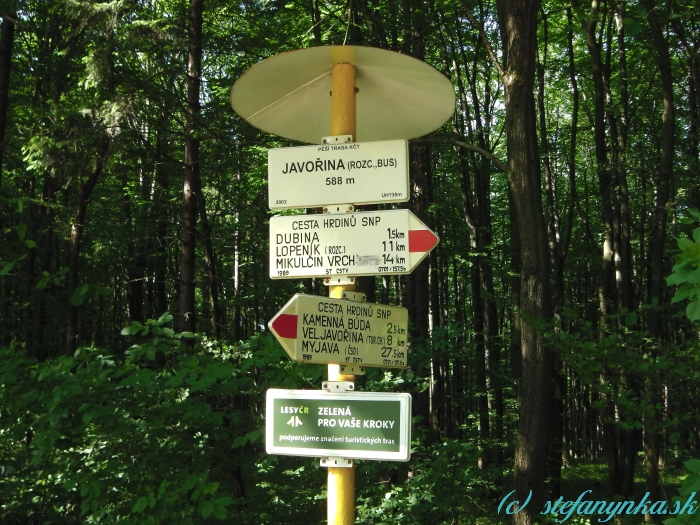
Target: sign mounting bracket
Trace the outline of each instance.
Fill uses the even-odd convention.
[[[339,364],[339,373],[342,375],[365,375],[365,368],[361,366],[357,365],[349,365]]]
[[[352,213],[354,210],[354,205],[350,204],[337,204],[339,205],[327,206],[323,206],[323,214],[339,214]]]
[[[352,285],[356,282],[354,277],[336,277],[332,278],[324,278],[324,286],[337,286]]]
[[[341,299],[347,300],[353,302],[366,302],[366,294],[358,292],[343,290],[341,295]]]
[[[320,467],[346,468],[351,468],[355,462],[353,460],[340,457],[330,456],[332,457],[325,457],[320,459]]]
[[[337,144],[352,143],[353,141],[352,135],[338,135],[336,136],[332,136],[322,137],[322,144]]]
[[[333,392],[350,392],[354,391],[354,382],[350,381],[324,381],[322,384],[322,389],[326,391]]]

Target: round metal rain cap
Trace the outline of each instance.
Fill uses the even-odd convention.
[[[231,92],[231,105],[238,114],[252,125],[269,133],[307,143],[321,143],[322,137],[330,135],[330,114],[331,68],[337,63],[351,63],[356,67],[357,105],[357,141],[375,141],[413,138],[425,135],[442,126],[453,115],[455,104],[455,92],[450,80],[430,65],[412,57],[383,49],[357,46],[324,46],[293,51],[273,56],[249,68],[235,83]]]

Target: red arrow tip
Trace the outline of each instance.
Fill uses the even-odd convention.
[[[298,316],[289,314],[279,314],[271,324],[271,327],[279,337],[293,339],[297,339],[297,322]]]
[[[437,237],[432,231],[425,229],[420,230],[409,230],[408,234],[409,252],[428,252],[439,242]]]

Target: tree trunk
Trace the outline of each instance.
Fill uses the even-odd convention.
[[[427,341],[429,334],[429,260],[425,259],[414,269],[412,273],[406,276],[405,301],[409,316],[409,322],[414,328],[411,334],[412,338]],[[410,206],[412,211],[422,220],[426,222],[425,214],[430,203],[430,146],[412,146],[412,186]],[[431,422],[429,389],[414,398],[414,413],[423,417],[426,422]],[[433,427],[429,426],[429,439],[434,437]]]
[[[537,56],[537,98],[540,147],[544,180],[547,228],[549,239],[549,248],[553,279],[553,314],[559,325],[554,328],[557,333],[561,327],[564,298],[564,291],[563,258],[560,246],[561,223],[559,213],[555,176],[551,165],[550,150],[546,121],[545,90],[545,70],[547,58],[548,36],[548,22],[546,14],[542,11],[544,40],[541,45],[543,52],[543,56],[541,60]],[[550,456],[548,460],[551,495],[552,499],[559,498],[561,486],[561,471],[563,436],[563,414],[564,410],[562,392],[561,359],[555,359],[555,371],[553,387],[553,403],[552,420],[553,438]]]
[[[170,187],[170,179],[163,165],[163,159],[165,158],[168,139],[168,120],[164,113],[161,117],[161,122],[156,136],[155,169],[156,194],[159,198],[155,198],[156,231],[155,235],[158,245],[154,264],[155,288],[155,307],[154,318],[158,318],[169,309],[166,282],[166,278],[168,266],[168,227],[169,221],[167,206],[162,205],[160,195],[167,195]]]
[[[215,339],[221,338],[222,317],[219,300],[219,286],[215,255],[213,245],[211,239],[211,227],[206,210],[206,201],[203,194],[201,186],[201,180],[197,178],[196,198],[201,226],[201,243],[203,251],[206,273],[205,278],[206,286],[209,296],[212,333]]]
[[[180,331],[196,332],[195,277],[196,272],[195,265],[196,229],[198,211],[197,194],[200,185],[199,140],[196,136],[197,120],[200,113],[200,104],[199,100],[201,77],[203,0],[191,0],[189,20],[189,44],[187,78],[187,101],[185,133],[185,158],[180,265]],[[183,339],[184,342],[192,339]]]
[[[78,198],[73,222],[70,228],[70,236],[68,250],[68,272],[66,282],[68,292],[72,295],[77,290],[78,280],[80,247],[89,199],[103,169],[104,163],[107,157],[111,143],[111,139],[107,134],[103,134],[92,169],[88,178],[80,187],[78,194]],[[66,329],[66,353],[70,354],[75,350],[77,343],[77,307],[69,302]]]
[[[614,214],[612,194],[613,179],[608,157],[606,134],[606,91],[606,82],[604,66],[601,56],[601,48],[596,36],[597,23],[600,17],[598,0],[594,0],[587,20],[582,23],[591,60],[591,69],[594,86],[594,134],[595,150],[603,223],[603,239],[601,269],[598,291],[599,301],[598,322],[599,338],[605,338],[607,328],[607,318],[613,305],[614,251]],[[622,489],[621,471],[619,463],[616,436],[613,423],[609,421],[603,421],[605,450],[608,466],[609,488],[615,494],[620,493]],[[613,407],[607,406],[603,413],[605,419],[613,413]],[[610,140],[614,148],[617,149],[617,138]],[[578,8],[581,4],[579,0],[575,0],[574,5]],[[603,374],[601,380],[607,380]],[[614,118],[611,126],[615,127]]]
[[[143,267],[140,260],[144,258],[137,255],[136,238],[136,230],[134,223],[131,198],[129,194],[126,172],[126,170],[122,170],[121,182],[124,193],[122,206],[125,218],[125,226],[128,228],[129,236],[128,246],[126,247],[128,260],[134,262],[134,264],[130,264],[127,270],[128,281],[127,286],[127,293],[129,317],[129,321],[143,322]]]
[[[7,18],[4,18],[0,32],[0,197],[3,193],[3,164],[4,150],[6,146],[5,140],[9,105],[9,88],[13,49],[14,44],[15,24]],[[3,226],[2,220],[3,214],[0,212],[0,232]],[[9,15],[14,20],[16,13],[15,11],[10,11]]]
[[[515,452],[514,485],[519,500],[524,501],[532,490],[532,501],[523,511],[513,516],[515,525],[530,525],[534,523],[545,499],[544,484],[547,473],[547,457],[551,434],[551,388],[553,361],[552,352],[536,327],[538,322],[549,322],[551,318],[551,306],[547,234],[541,202],[539,162],[536,138],[536,115],[533,95],[537,41],[537,14],[541,2],[522,0],[497,0],[500,25],[504,43],[505,66],[504,71],[507,146],[508,150],[508,179],[515,220],[520,242],[520,298],[518,315],[521,320],[521,366],[522,372],[518,395],[519,407],[518,435]]]
[[[650,261],[650,301],[653,305],[648,317],[648,326],[651,337],[660,345],[663,341],[663,335],[659,305],[662,304],[664,287],[664,251],[669,191],[672,178],[675,141],[675,127],[672,68],[669,47],[652,5],[647,2],[648,18],[656,51],[656,58],[661,77],[661,84],[663,105],[662,122],[662,146],[657,178],[652,225],[652,233],[649,253]],[[649,413],[645,418],[644,446],[647,457],[646,466],[646,490],[650,492],[650,498],[659,499],[659,481],[658,464],[659,452],[658,427],[660,417]],[[649,387],[652,405],[661,401],[656,385],[657,381],[651,380]],[[658,350],[653,350],[653,357],[657,357]],[[646,521],[650,521],[654,518],[649,514]]]
[[[51,264],[54,242],[53,224],[56,212],[55,199],[58,184],[57,183],[55,169],[51,168],[47,171],[43,186],[41,198],[43,204],[40,209],[41,220],[40,227],[42,231],[39,247],[40,257],[40,274],[46,272],[51,273]],[[43,360],[51,356],[51,352],[47,351],[49,347],[44,340],[48,295],[46,289],[34,289],[34,318],[32,323],[34,332],[29,354],[39,360]]]

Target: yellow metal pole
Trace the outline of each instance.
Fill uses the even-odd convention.
[[[350,63],[339,63],[332,67],[331,86],[331,115],[330,132],[332,136],[341,135],[352,135],[354,141],[356,136],[356,93],[355,88],[356,68]],[[352,525],[355,521],[355,467],[354,462],[351,468],[337,468],[329,467],[327,477],[327,515],[328,525]],[[354,381],[354,375],[342,375],[339,371],[339,365],[330,364],[328,368],[328,381]],[[329,297],[341,298],[343,290],[355,291],[355,284],[347,285],[329,286]]]
[[[354,65],[347,63],[338,63],[333,66],[331,78],[331,117],[330,132],[332,136],[341,135],[352,135],[355,141],[356,129],[356,96],[355,87],[356,69]]]
[[[329,467],[327,475],[327,517],[328,525],[351,525],[355,523],[355,463],[350,468],[343,468]],[[354,381],[354,375],[343,375],[339,373],[339,365],[328,365],[329,381]]]

